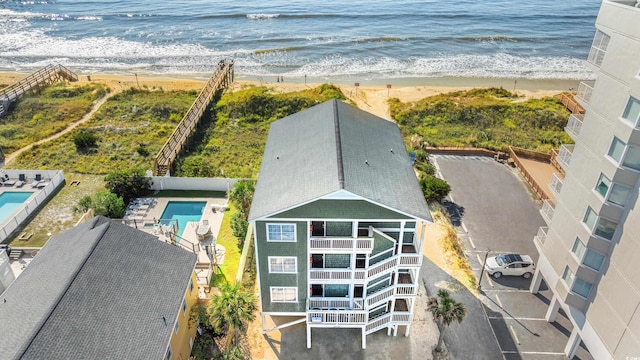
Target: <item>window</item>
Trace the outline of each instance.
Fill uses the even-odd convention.
[[[174,327],[174,332],[177,334],[179,330],[179,323],[177,320]]]
[[[187,306],[186,303],[186,299],[183,299],[182,305],[182,309],[183,315],[186,315]]]
[[[269,273],[297,273],[297,257],[269,257]]]
[[[625,167],[635,170],[640,171],[640,148],[626,144],[622,141],[615,136],[608,152],[608,156],[615,160],[619,164]]]
[[[622,157],[626,144],[622,141],[616,137],[614,137],[608,153],[608,155],[619,163],[622,158]]]
[[[573,246],[572,251],[580,261],[581,261],[584,255],[586,248],[583,242],[578,238],[576,238],[576,239]]]
[[[295,224],[267,224],[267,241],[280,242],[296,242],[296,228]]]
[[[598,252],[593,250],[586,247],[582,241],[577,237],[572,248],[572,252],[576,255],[580,263],[594,270],[599,271],[604,260],[604,256]]]
[[[573,273],[569,268],[567,265],[564,270],[562,278],[567,284],[570,288],[572,286],[574,278],[574,274]]]
[[[192,294],[194,289],[194,285],[192,279],[190,279],[189,284],[189,292],[190,296]]]
[[[607,240],[611,240],[614,234],[617,227],[617,223],[613,221],[603,218],[599,217],[591,207],[588,208],[583,219],[584,224],[591,230],[593,234],[598,236]]]
[[[628,102],[622,115],[622,118],[632,123],[633,126],[637,127],[639,126],[638,121],[640,118],[640,100],[633,97],[630,97]]]
[[[573,292],[585,298],[587,298],[589,294],[592,284],[586,281],[579,278],[575,278],[575,281],[571,289],[572,291]]]
[[[584,265],[594,270],[599,271],[604,260],[604,255],[600,254],[600,253],[590,249],[588,249],[584,258],[582,262]]]
[[[601,174],[597,184],[596,183],[596,188],[597,192],[601,194],[602,196],[606,198],[611,182],[604,174]]]
[[[297,302],[297,287],[270,287],[271,297],[271,302]]]
[[[610,180],[603,174],[601,174],[595,188],[597,192],[603,196],[605,200],[613,204],[621,206],[625,206],[628,196],[630,193],[631,189],[625,186],[613,183],[613,187]]]

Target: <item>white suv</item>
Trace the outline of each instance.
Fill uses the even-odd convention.
[[[530,278],[535,270],[535,266],[531,257],[527,255],[513,254],[505,254],[487,258],[485,266],[487,273],[495,278],[499,278],[503,275],[518,276],[522,276],[526,279]]]

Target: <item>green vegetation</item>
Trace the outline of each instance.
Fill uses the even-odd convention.
[[[419,184],[425,196],[425,199],[429,202],[435,201],[440,202],[448,195],[451,190],[450,186],[447,182],[443,180],[427,174],[426,174],[419,180]]]
[[[207,308],[207,312],[209,323],[217,333],[221,332],[225,333],[225,345],[223,350],[226,354],[237,352],[242,337],[246,332],[248,322],[253,321],[256,308],[255,299],[252,292],[244,290],[239,284],[226,284],[220,288],[221,294],[212,298],[209,303]]]
[[[229,210],[225,212],[218,236],[216,239],[216,243],[223,246],[226,250],[224,262],[223,264],[219,266],[217,274],[214,281],[214,284],[217,288],[226,282],[234,282],[237,274],[241,255],[241,250],[238,246],[238,240],[234,235],[230,223],[232,217],[239,212],[231,202],[229,205]]]
[[[203,135],[204,142],[196,149],[192,149],[188,155],[180,159],[175,176],[196,177],[221,176],[245,178],[255,177],[259,169],[270,123],[279,119],[334,98],[341,99],[346,98],[336,86],[324,84],[314,89],[282,94],[277,94],[265,87],[248,87],[234,93],[225,93],[212,111],[216,123],[205,131]]]
[[[392,117],[397,120],[406,139],[417,149],[423,146],[462,146],[481,147],[505,152],[510,145],[547,153],[561,144],[573,142],[563,129],[570,113],[554,98],[533,99],[522,101],[505,89],[490,88],[454,92],[432,96],[413,103],[403,103],[396,99],[390,99],[390,110]]]
[[[466,314],[466,310],[463,304],[453,299],[447,290],[441,289],[438,292],[437,296],[430,297],[428,301],[428,309],[432,314],[437,324],[440,331],[438,342],[435,350],[438,352],[442,352],[442,347],[444,335],[444,330],[450,326],[453,321],[462,322]]]
[[[151,179],[144,176],[144,171],[141,169],[135,169],[133,170],[122,170],[110,172],[105,178],[106,188],[112,193],[122,198],[125,204],[129,204],[130,201],[136,198],[145,196],[151,193]]]
[[[92,133],[84,130],[77,133],[73,136],[73,141],[76,147],[77,152],[82,153],[90,152],[89,150],[97,147],[98,137]]]
[[[112,218],[121,218],[124,216],[126,208],[125,204],[122,198],[111,192],[107,191],[102,191],[92,195],[87,195],[80,199],[76,208],[76,211],[83,213],[93,208],[95,215],[100,215]]]
[[[103,85],[94,83],[81,86],[73,86],[64,82],[53,84],[30,93],[20,98],[13,106],[9,114],[0,119],[0,143],[6,155],[18,149],[58,133],[73,123],[81,119],[91,108],[93,102],[102,97],[110,90]]]
[[[195,91],[178,91],[166,92],[159,89],[139,89],[131,88],[109,98],[92,119],[72,132],[52,141],[40,145],[22,154],[9,165],[13,168],[50,169],[62,169],[68,172],[99,174],[106,174],[110,169],[153,168],[154,157],[150,155],[157,153],[193,102],[197,94]],[[100,140],[90,153],[79,153],[75,151],[74,136],[83,131],[95,134]]]

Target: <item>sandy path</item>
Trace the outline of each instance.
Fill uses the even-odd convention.
[[[84,115],[81,119],[71,124],[63,130],[49,137],[42,139],[24,147],[19,149],[8,155],[5,159],[5,165],[10,163],[22,153],[29,150],[35,146],[58,138],[70,132],[80,125],[88,121],[103,104],[111,97],[117,94],[120,91],[113,91],[93,103],[92,108],[89,112]]]

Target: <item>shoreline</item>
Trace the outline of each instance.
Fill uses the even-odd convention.
[[[403,102],[414,102],[433,95],[476,88],[501,87],[516,93],[525,99],[551,96],[570,89],[577,89],[580,80],[540,79],[472,78],[460,77],[380,79],[366,79],[358,81],[345,77],[324,78],[284,77],[282,82],[276,80],[275,76],[266,77],[237,74],[231,88],[231,92],[246,86],[266,86],[279,93],[294,92],[314,88],[322,84],[333,84],[340,88],[346,97],[362,109],[384,118],[390,119],[387,99],[396,98]],[[106,73],[96,73],[94,74],[79,74],[77,84],[81,85],[90,82],[104,83],[114,91],[120,91],[133,87],[161,88],[167,90],[193,90],[200,91],[205,85],[211,74],[199,73],[173,74],[149,74],[127,73],[114,74]],[[8,72],[0,72],[0,84],[9,85],[29,75],[28,73]],[[356,82],[360,83],[358,87],[354,86]],[[392,85],[389,89],[386,84]]]

